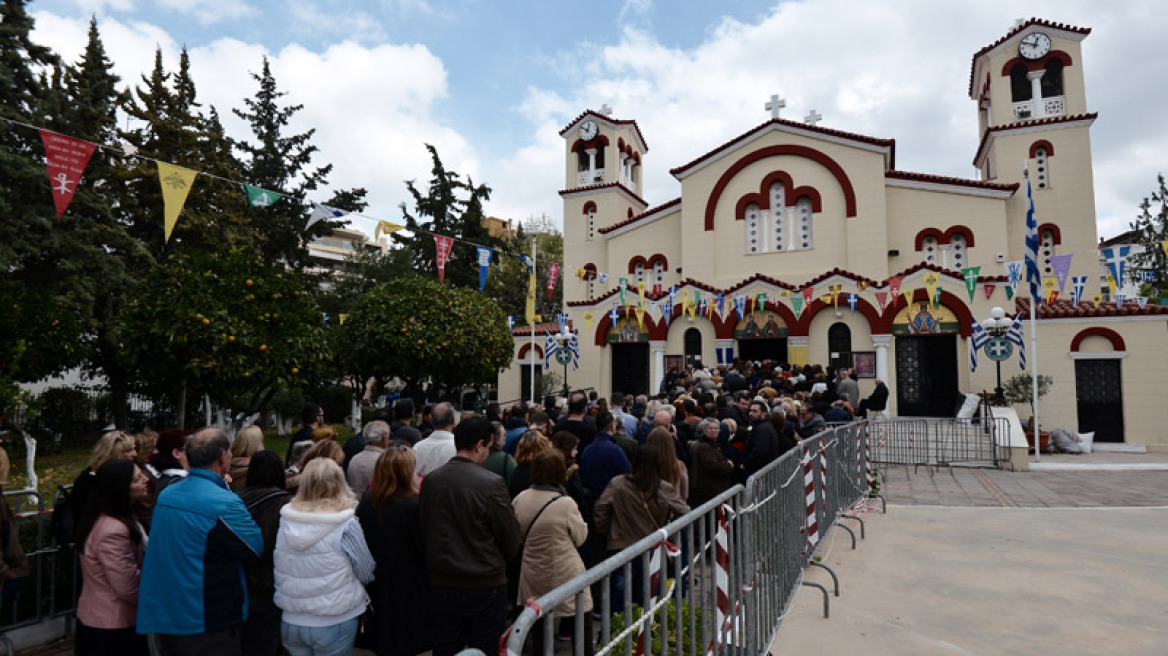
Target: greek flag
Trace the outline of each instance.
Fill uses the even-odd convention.
[[[546,338],[544,347],[545,359],[545,369],[550,369],[550,360],[559,349],[558,343],[553,335],[549,334]]]
[[[1026,370],[1026,360],[1024,339],[1021,314],[1016,315],[1013,323],[1006,334],[1006,338],[1011,342],[1018,346],[1020,369]]]
[[[1111,274],[1116,282],[1117,286],[1122,287],[1126,269],[1127,258],[1131,248],[1130,244],[1116,247],[1105,248],[1100,251],[1104,258]]]
[[[983,348],[988,341],[989,337],[985,330],[976,319],[971,319],[971,327],[970,366],[972,371],[976,371],[977,363],[977,353],[979,349]]]
[[[567,326],[569,318],[569,314],[565,313],[560,313],[555,316],[561,333],[567,332]]]
[[[1031,303],[1041,303],[1040,290],[1042,286],[1041,276],[1038,265],[1038,257],[1039,239],[1035,211],[1030,182],[1027,177],[1027,206],[1025,244],[1026,277],[1030,288]]]

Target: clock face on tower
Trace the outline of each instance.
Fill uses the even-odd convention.
[[[596,137],[598,133],[598,127],[596,123],[590,119],[581,124],[579,130],[580,138],[585,141],[590,141]]]
[[[1018,51],[1021,57],[1031,60],[1039,59],[1044,56],[1050,51],[1052,43],[1050,37],[1044,33],[1038,32],[1027,35],[1019,44]]]

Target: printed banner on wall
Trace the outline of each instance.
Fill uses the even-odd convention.
[[[40,135],[46,152],[47,171],[52,187],[52,194],[59,222],[67,209],[76,192],[83,173],[96,147],[95,144],[40,129]]]

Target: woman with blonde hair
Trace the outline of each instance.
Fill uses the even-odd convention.
[[[511,498],[513,499],[521,492],[529,487],[531,483],[531,464],[535,456],[539,453],[552,448],[550,440],[537,431],[529,430],[520,439],[517,445],[515,458],[517,465],[512,472],[510,481],[508,485]]]
[[[231,478],[230,488],[238,492],[247,488],[247,477],[251,459],[254,454],[264,449],[263,432],[258,426],[253,425],[241,429],[236,435],[231,447],[232,458],[228,472]]]
[[[358,629],[359,620],[369,602],[364,585],[373,580],[375,564],[367,546],[363,530],[355,515],[355,499],[339,464],[331,458],[320,457],[309,461],[304,468],[296,496],[280,512],[281,517],[274,554],[275,604],[282,610],[281,635],[285,647],[292,656],[308,656],[314,654],[351,654]]]
[[[687,499],[689,492],[689,482],[688,471],[685,463],[680,461],[677,455],[675,442],[671,433],[663,428],[654,428],[647,437],[647,444],[657,447],[660,463],[660,475],[662,479],[674,486],[682,499]]]
[[[102,465],[115,460],[123,460],[136,461],[137,455],[136,443],[134,437],[124,431],[117,430],[104,433],[94,447],[86,468],[76,478],[70,495],[75,517],[79,518],[84,515],[95,486],[96,472]]]
[[[137,454],[136,463],[145,470],[155,450],[160,434],[155,431],[143,431],[134,435]]]
[[[342,446],[335,440],[327,439],[313,445],[299,457],[295,464],[286,471],[286,490],[295,491],[299,485],[302,474],[308,463],[316,459],[324,458],[332,460],[339,465],[344,462],[345,455]]]
[[[380,656],[410,656],[433,649],[430,619],[430,588],[427,574],[417,479],[413,474],[416,464],[415,452],[407,446],[391,444],[378,459],[374,470],[370,492],[365,493],[357,509],[357,516],[363,528],[367,544],[376,564],[374,580],[369,589],[372,599],[375,652]]]

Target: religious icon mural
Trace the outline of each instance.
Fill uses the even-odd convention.
[[[893,320],[892,333],[896,335],[921,335],[958,333],[960,328],[959,320],[954,312],[945,306],[940,304],[933,306],[926,301],[918,301],[910,304],[900,311]]]
[[[620,317],[615,327],[610,328],[607,338],[607,342],[612,343],[645,342],[649,341],[649,333],[646,331],[641,331],[635,316]]]
[[[734,332],[735,339],[767,339],[786,338],[789,331],[787,325],[781,317],[773,311],[756,311],[746,315],[737,325]]]

